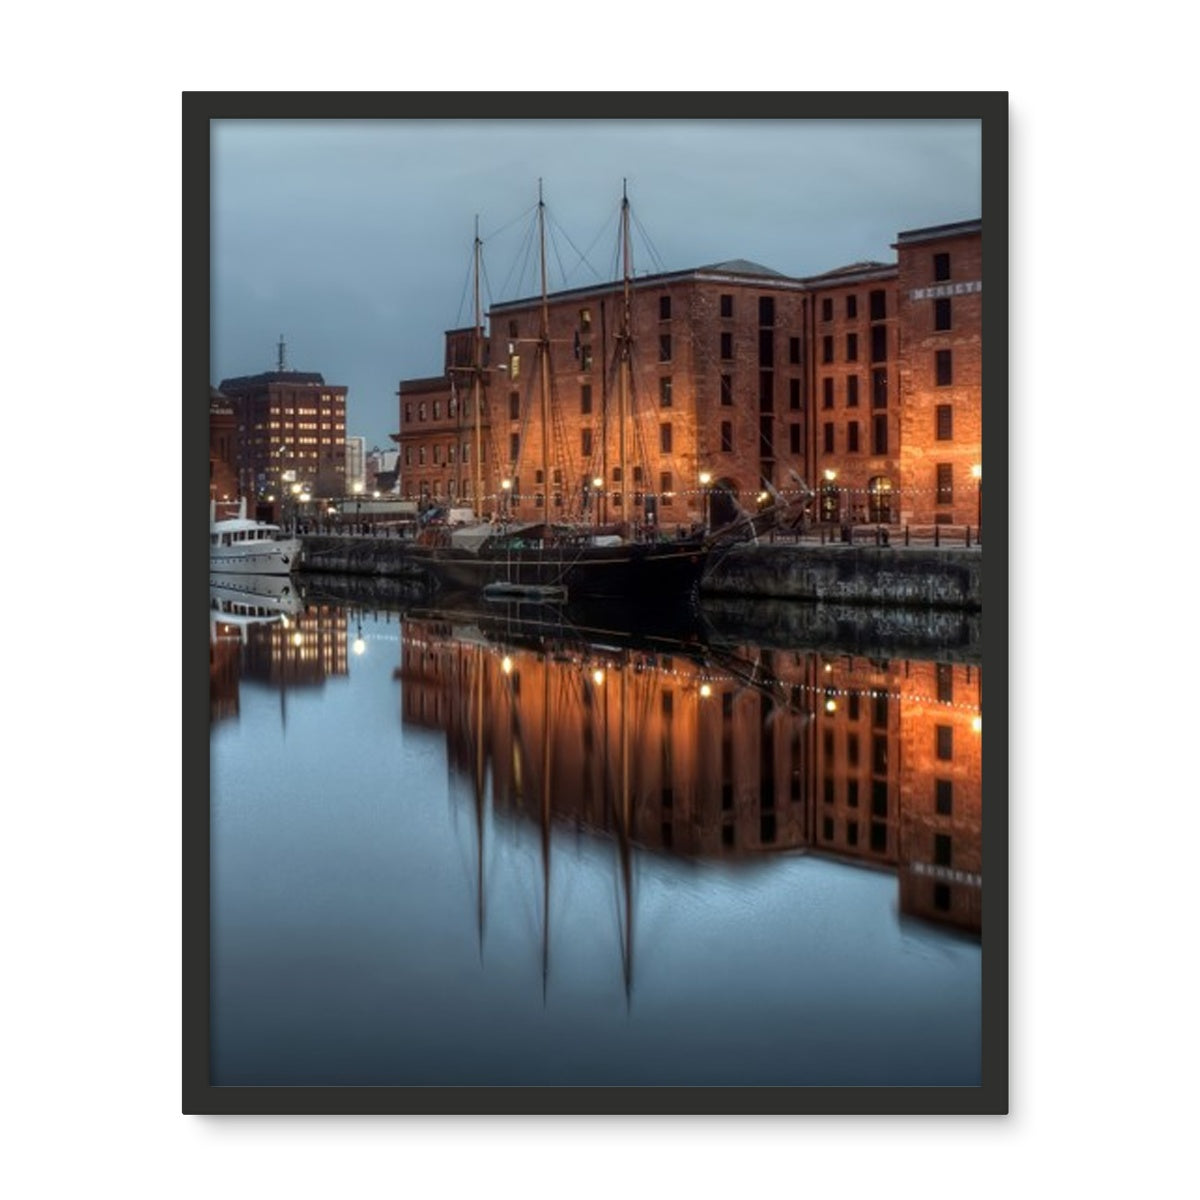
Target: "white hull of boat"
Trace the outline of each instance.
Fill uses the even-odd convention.
[[[301,554],[301,543],[298,538],[279,541],[260,541],[210,548],[210,570],[214,572],[263,575],[277,575],[290,574],[299,563]]]

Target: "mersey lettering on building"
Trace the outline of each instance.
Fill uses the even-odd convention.
[[[913,289],[910,293],[910,299],[914,301],[933,298],[941,298],[982,292],[982,281],[973,281],[968,282],[939,284],[924,288]]]

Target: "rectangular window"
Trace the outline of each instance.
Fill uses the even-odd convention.
[[[789,340],[789,363],[798,365],[801,361],[801,340],[797,337],[791,337]]]
[[[668,320],[671,316],[671,298],[668,294],[659,297],[659,318],[662,320]]]
[[[761,329],[759,335],[759,367],[770,368],[774,366],[774,340],[773,329]]]
[[[828,409],[832,409],[834,405],[834,382],[832,377],[827,377],[822,380],[823,396],[823,408]]]
[[[937,698],[940,703],[951,703],[953,699],[953,665],[938,663],[935,668],[936,672]]]
[[[589,344],[584,344],[581,348],[581,370],[588,371],[592,370],[593,362],[592,346]]]
[[[798,410],[801,406],[801,379],[792,377],[789,381],[789,407],[793,410]]]
[[[592,387],[589,383],[581,385],[580,402],[580,406],[581,414],[590,414],[592,411]]]
[[[888,741],[886,735],[875,734],[872,740],[872,769],[874,774],[881,775],[886,775],[888,768]]]
[[[759,404],[760,412],[773,412],[773,371],[760,371],[760,387]]]
[[[769,416],[760,417],[760,457],[769,458],[774,457],[773,446],[773,418]]]
[[[667,333],[659,335],[659,361],[664,362],[670,362],[672,354],[671,334]]]
[[[827,364],[834,362],[834,340],[832,336],[824,336],[822,339],[822,363]]]
[[[849,375],[846,380],[846,402],[848,407],[857,407],[859,402],[859,377],[856,375]]]
[[[660,407],[669,408],[672,406],[672,377],[667,376],[659,378],[660,403]]]
[[[660,503],[664,506],[669,506],[672,502],[673,481],[671,472],[662,472],[660,475]]]
[[[860,693],[856,688],[850,691],[848,698],[848,718],[852,720],[858,720],[860,716],[860,709],[861,697]]]
[[[850,732],[847,736],[847,762],[849,766],[856,767],[859,765],[860,755],[860,744],[858,735]]]
[[[831,455],[834,451],[834,424],[831,422],[826,422],[823,427],[823,452]]]
[[[834,837],[834,823],[832,818],[827,817],[823,819],[822,828],[822,836],[824,841],[832,841]]]
[[[944,281],[951,279],[950,260],[950,254],[947,252],[941,252],[933,254],[933,277],[935,281]]]
[[[634,465],[632,474],[632,478],[635,485],[641,485],[643,481],[643,468],[639,465]]]
[[[516,338],[519,333],[519,328],[517,320],[509,320],[508,333],[510,338]]]
[[[720,316],[723,318],[731,318],[733,315],[733,298],[732,294],[722,294],[720,297]]]
[[[789,446],[791,454],[796,455],[801,454],[801,427],[799,423],[791,423],[789,426]]]
[[[952,854],[951,839],[949,835],[939,833],[934,835],[934,865],[950,867],[952,863]]]
[[[935,807],[938,815],[947,816],[952,815],[953,809],[953,785],[951,780],[943,779],[936,779],[935,784]]]
[[[847,319],[855,319],[857,316],[857,295],[847,295],[845,303],[845,310]]]
[[[936,367],[936,385],[941,386],[950,386],[952,382],[952,352],[948,349],[936,351],[935,357]]]
[[[851,362],[857,361],[858,353],[858,335],[855,333],[850,333],[846,335],[846,361]]]
[[[829,321],[833,319],[833,302],[832,298],[826,298],[822,300],[821,313],[821,319],[824,321]]]
[[[859,804],[859,781],[856,779],[848,779],[846,784],[847,806],[853,808],[857,808]]]
[[[591,428],[583,428],[581,431],[581,450],[582,456],[586,459],[590,458],[593,452],[593,432]]]
[[[520,397],[519,392],[513,391],[509,397],[510,420],[520,420]]]
[[[591,309],[585,308],[580,310],[579,315],[579,324],[582,331],[589,331],[591,327]]]
[[[887,325],[872,325],[871,330],[871,362],[882,362],[888,360]]]
[[[728,374],[722,374],[720,377],[720,404],[723,406],[732,406],[733,402],[733,393],[732,376]]]
[[[612,468],[611,476],[614,483],[622,482],[622,468],[618,466]]]
[[[759,315],[759,325],[765,327],[775,326],[775,301],[773,297],[767,296],[761,296],[758,301]]]
[[[936,730],[936,756],[938,760],[945,761],[953,760],[953,727],[948,725],[937,725]]]
[[[879,729],[886,729],[888,724],[888,697],[886,692],[880,690],[872,699],[872,727]]]
[[[872,796],[871,807],[872,815],[878,817],[886,817],[888,810],[888,792],[887,781],[883,779],[872,780]]]
[[[952,406],[948,404],[936,405],[936,440],[953,440]]]
[[[823,800],[826,805],[832,805],[835,801],[835,785],[832,777],[826,776],[823,780]]]
[[[670,719],[673,715],[673,691],[670,689],[664,689],[661,693],[661,707],[663,718]]]
[[[934,329],[938,331],[947,331],[952,328],[951,319],[951,299],[947,297],[933,300],[934,310]]]
[[[722,360],[731,360],[733,357],[733,335],[729,332],[722,332],[720,335],[720,356]]]
[[[869,313],[871,321],[882,320],[886,318],[886,292],[883,290],[874,290],[869,293]]]
[[[733,426],[731,421],[724,421],[720,423],[721,452],[733,453]]]
[[[856,420],[848,423],[847,430],[847,451],[850,453],[857,453],[860,451],[859,430],[859,424]]]
[[[877,368],[872,370],[872,408],[886,408],[888,401],[888,376],[886,368]]]
[[[938,463],[936,469],[937,474],[936,499],[937,504],[953,504],[953,465],[946,463]]]
[[[872,822],[870,828],[870,849],[874,852],[881,853],[885,853],[887,849],[887,828],[886,824],[876,822]]]
[[[876,415],[873,420],[873,453],[877,455],[884,455],[888,453],[888,418],[884,415]]]
[[[853,847],[857,845],[858,839],[858,823],[855,821],[848,821],[846,827],[846,837],[847,845]]]
[[[516,433],[510,434],[510,461],[515,464],[519,457],[520,439],[520,435]]]
[[[661,453],[668,454],[672,452],[672,427],[670,423],[664,423],[660,425],[660,449]]]

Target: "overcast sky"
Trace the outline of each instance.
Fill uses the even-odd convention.
[[[635,227],[634,252],[637,273],[684,269],[735,258],[748,258],[785,274],[808,275],[860,260],[894,261],[891,243],[900,230],[980,216],[980,129],[976,121],[433,121],[221,121],[213,123],[212,264],[212,380],[275,368],[278,336],[285,335],[289,369],[322,372],[327,382],[349,387],[347,433],[387,448],[398,425],[398,380],[441,373],[444,330],[472,323],[469,278],[475,215],[484,244],[484,305],[537,292],[536,260],[529,241],[540,176],[550,222],[549,287],[579,286],[616,276],[617,214],[623,177],[627,178]]]

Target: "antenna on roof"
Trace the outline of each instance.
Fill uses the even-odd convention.
[[[282,373],[286,371],[286,360],[284,335],[281,333],[278,345],[278,359],[277,368],[278,372]]]

